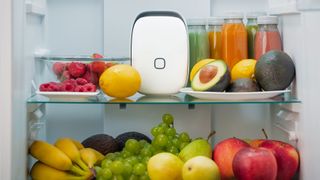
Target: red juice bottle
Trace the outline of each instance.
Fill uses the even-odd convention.
[[[258,17],[257,24],[258,22],[258,30],[255,37],[255,44],[254,49],[255,59],[258,60],[261,56],[269,51],[274,50],[282,50],[282,44],[280,35],[279,31],[277,27],[278,23],[278,18],[275,16],[260,16],[262,17]]]

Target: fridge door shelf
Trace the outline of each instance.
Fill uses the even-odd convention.
[[[34,95],[27,99],[28,104],[46,103],[53,104],[185,104],[189,105],[189,104],[193,105],[198,104],[290,104],[301,103],[301,101],[292,96],[290,93],[286,93],[283,95],[278,96],[271,99],[247,100],[208,100],[195,98],[191,96],[181,93],[176,94],[172,95],[163,96],[152,96],[148,95],[148,96],[137,93],[134,95],[125,99],[117,99],[107,96],[101,92],[100,94],[94,97],[86,99],[50,99],[46,97],[39,95]]]

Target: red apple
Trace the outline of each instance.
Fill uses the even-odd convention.
[[[245,141],[235,138],[228,138],[218,143],[214,148],[212,157],[218,166],[220,170],[222,180],[223,179],[229,179],[234,177],[232,166],[233,159],[236,153],[240,150],[245,147],[249,147],[249,143],[248,145]]]
[[[278,168],[277,176],[277,180],[291,180],[292,178],[295,174],[298,168],[299,164],[299,155],[296,149],[291,145],[284,142],[273,140],[265,140],[260,146],[268,149],[272,151],[276,159]]]
[[[261,144],[265,141],[267,140],[265,139],[254,139],[256,140],[251,140],[249,143],[250,146],[254,148],[256,148],[260,147]]]
[[[275,180],[277,175],[277,164],[276,159],[271,151],[265,148],[254,148],[248,147],[250,148],[244,148],[239,151],[235,156],[233,162],[233,170],[234,174],[237,179],[238,180]]]

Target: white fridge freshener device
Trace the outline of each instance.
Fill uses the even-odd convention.
[[[169,11],[152,11],[140,13],[136,19],[132,28],[131,41],[131,60],[132,66],[138,70],[142,79],[141,87],[139,91],[144,94],[151,94],[155,95],[168,94],[173,94],[178,93],[180,89],[186,85],[188,78],[189,50],[187,26],[182,17],[178,13]]]

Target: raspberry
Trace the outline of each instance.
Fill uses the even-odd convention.
[[[49,91],[49,88],[50,84],[48,83],[43,83],[45,84],[41,84],[39,88],[40,91]]]
[[[60,84],[55,82],[50,82],[49,85],[49,90],[52,91],[60,91]]]
[[[60,62],[57,62],[53,64],[52,69],[54,73],[58,76],[60,76],[63,72],[65,68],[65,64]]]
[[[84,86],[80,85],[76,86],[76,87],[74,91],[77,92],[86,92],[86,90]]]
[[[86,73],[86,65],[82,63],[76,62],[71,62],[68,68],[69,71],[71,76],[76,77],[74,78],[80,77]]]
[[[71,79],[71,76],[68,70],[67,70],[63,72],[60,78],[60,82],[61,80],[62,82],[66,80]]]
[[[63,84],[66,83],[70,83],[74,85],[75,87],[77,85],[77,81],[74,79],[68,79],[62,82]]]
[[[73,92],[75,88],[75,85],[71,83],[67,82],[68,83],[62,83],[61,88],[62,91]]]
[[[86,79],[82,78],[77,78],[76,81],[77,85],[84,85],[88,83],[88,81]]]
[[[95,92],[96,90],[96,86],[94,84],[90,83],[89,83],[85,85],[84,84],[85,91],[88,92]]]
[[[82,78],[86,79],[88,81],[86,82],[92,83],[96,85],[98,83],[99,79],[97,74],[90,71],[87,71]]]

